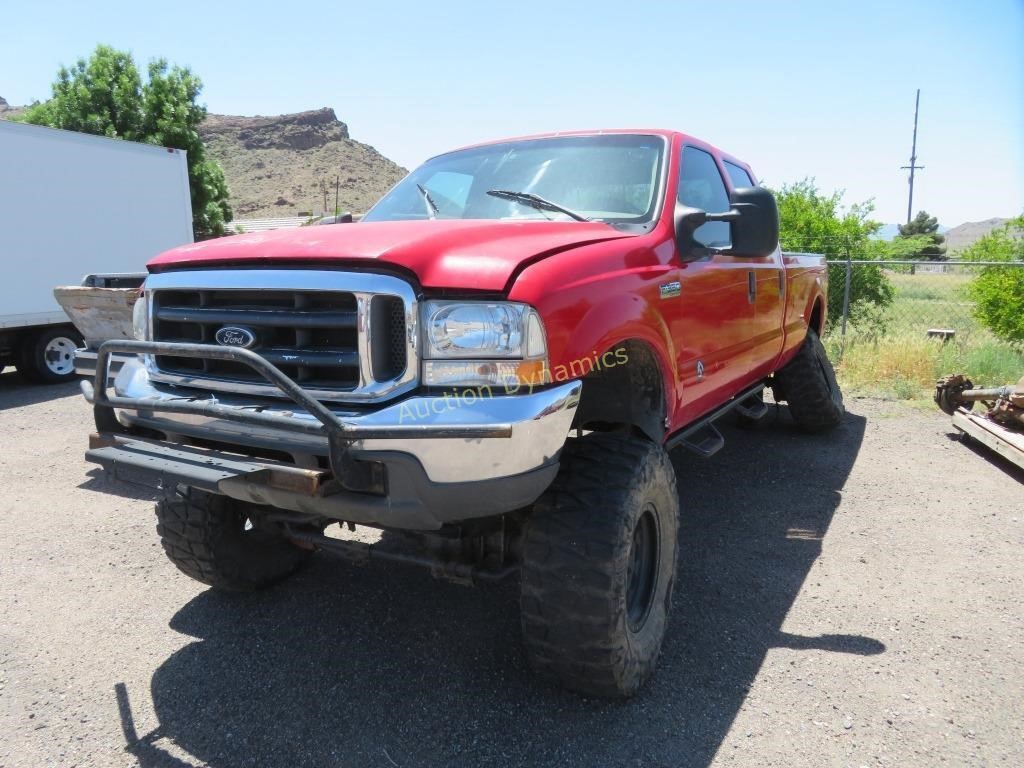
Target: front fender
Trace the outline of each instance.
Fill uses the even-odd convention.
[[[673,392],[674,382],[670,374],[672,369],[669,361],[674,359],[674,348],[668,326],[660,312],[640,295],[630,294],[609,297],[590,307],[577,323],[572,333],[558,347],[549,350],[552,374],[557,382],[563,369],[570,374],[564,378],[578,378],[602,363],[608,364],[616,350],[628,342],[642,342],[651,349],[662,375],[664,392]],[[619,354],[616,358],[617,364],[626,364]]]
[[[592,371],[611,364],[624,365],[621,352],[615,357],[615,350],[627,342],[640,342],[649,348],[659,369],[667,415],[672,415],[678,406],[673,362],[676,354],[670,330],[660,308],[661,298],[659,286],[678,278],[677,269],[673,264],[674,240],[658,231],[647,237],[596,244],[574,250],[532,265],[520,274],[510,293],[509,299],[524,301],[537,308],[545,324],[552,377],[556,382],[582,378]]]

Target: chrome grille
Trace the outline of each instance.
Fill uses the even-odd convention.
[[[151,338],[156,341],[218,344],[217,332],[227,328],[242,328],[254,339],[248,346],[317,397],[334,400],[377,400],[413,386],[416,378],[415,351],[415,298],[408,284],[389,276],[315,270],[225,270],[202,272],[174,272],[151,276],[145,285],[149,297]],[[158,356],[148,362],[154,379],[206,389],[278,396],[280,392],[245,364],[227,361]]]
[[[257,340],[251,348],[300,384],[316,388],[353,389],[359,386],[359,364],[356,296],[343,292],[215,290],[166,290],[153,293],[153,334],[156,341],[216,343],[216,332],[225,327],[237,326],[251,331]],[[233,381],[261,383],[265,380],[245,364],[228,361],[156,356],[156,365],[161,371]]]

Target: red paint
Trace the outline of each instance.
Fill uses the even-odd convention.
[[[375,261],[404,268],[415,274],[423,288],[473,289],[502,292],[518,266],[544,254],[597,241],[622,238],[627,236],[605,223],[545,221],[425,220],[421,221],[393,221],[306,227],[254,233],[204,241],[172,249],[151,260],[147,266],[151,271],[210,265],[331,262],[336,264]]]
[[[433,220],[320,226],[243,235],[183,246],[156,257],[148,265],[154,271],[194,267],[266,264],[378,264],[398,267],[415,275],[424,290],[501,292],[538,308],[547,330],[551,370],[602,354],[629,339],[647,344],[661,366],[671,431],[697,418],[785,364],[802,342],[816,303],[824,307],[828,276],[822,258],[776,253],[766,257],[722,253],[702,262],[681,262],[674,239],[673,214],[682,145],[695,145],[715,155],[724,177],[723,158],[750,171],[749,166],[705,143],[680,133],[657,130],[620,131],[661,135],[670,139],[670,160],[664,206],[655,227],[646,234],[628,234],[603,223],[554,221]],[[658,287],[678,280],[682,286],[680,297],[662,299]],[[748,273],[757,281],[756,302],[748,302]],[[703,377],[698,380],[697,363],[703,364]]]

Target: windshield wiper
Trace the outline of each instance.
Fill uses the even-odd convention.
[[[439,211],[438,206],[436,205],[427,189],[418,183],[415,185],[422,195],[427,206],[427,211],[429,219],[435,219]]]
[[[576,212],[534,194],[505,190],[496,189],[487,191],[488,195],[501,199],[515,201],[536,209],[562,213],[577,221],[590,221],[590,219]]]

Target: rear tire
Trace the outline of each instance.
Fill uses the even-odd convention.
[[[262,526],[252,513],[254,507],[230,498],[179,485],[174,492],[157,503],[158,533],[167,556],[176,567],[191,578],[218,589],[232,591],[251,591],[267,587],[289,576],[307,559],[310,553],[293,545],[275,530]]]
[[[74,368],[74,358],[75,350],[84,345],[84,340],[73,326],[55,326],[45,328],[28,334],[22,341],[16,368],[23,377],[34,383],[61,383],[74,380],[76,376]]]
[[[806,339],[795,357],[775,374],[776,382],[774,388],[777,397],[786,401],[795,422],[805,431],[814,432],[822,431],[835,427],[841,422],[845,409],[841,390],[838,384],[833,367],[820,340],[813,329],[808,329]]]
[[[658,445],[630,436],[596,433],[569,441],[563,450],[560,474],[537,503],[526,527],[523,551],[521,598],[522,622],[526,649],[535,668],[582,694],[620,698],[634,695],[654,672],[667,626],[677,559],[678,499],[674,472],[666,452]]]

